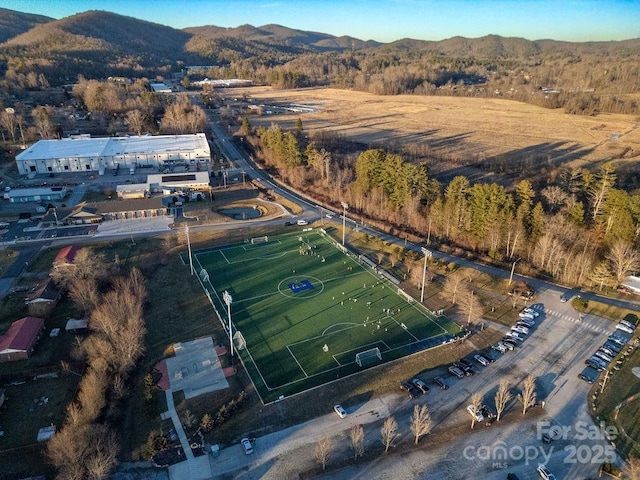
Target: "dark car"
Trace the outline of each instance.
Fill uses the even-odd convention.
[[[439,386],[441,390],[447,390],[449,387],[446,383],[443,378],[439,377],[435,377],[434,379],[434,383],[435,383]]]
[[[467,360],[463,358],[459,360],[459,363],[465,367],[470,368],[472,368],[472,364]]]
[[[290,221],[288,221],[283,225],[288,226],[293,226],[294,224],[294,223]]]
[[[519,478],[516,474],[512,473],[508,473],[506,478],[508,479],[506,480],[519,480]]]
[[[472,376],[476,373],[475,372],[471,367],[460,362],[454,362],[454,366],[461,370],[465,373],[466,376]]]
[[[408,391],[408,395],[410,399],[413,399],[419,397],[422,393],[421,391],[414,387],[413,387]]]
[[[413,388],[414,388],[412,384],[402,381],[404,382],[400,382],[400,389],[408,392]]]
[[[480,406],[480,412],[483,415],[485,419],[491,419],[496,417],[496,414],[490,409],[485,405]]]

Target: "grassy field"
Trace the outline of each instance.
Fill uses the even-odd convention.
[[[625,162],[637,160],[640,149],[640,130],[636,128],[637,117],[629,115],[602,114],[594,116],[567,115],[562,109],[547,109],[506,99],[462,98],[439,96],[413,96],[405,95],[381,96],[360,92],[325,88],[290,90],[273,90],[267,87],[256,87],[234,91],[234,97],[246,92],[250,103],[270,105],[307,104],[318,108],[313,114],[292,113],[279,115],[250,116],[252,126],[268,126],[274,122],[287,129],[293,129],[298,118],[302,120],[305,130],[311,132],[318,130],[334,132],[351,141],[381,146],[417,144],[427,147],[437,158],[440,153],[465,163],[472,159],[491,166],[497,161],[518,162],[535,158],[538,166],[541,159],[578,167],[596,164],[618,158]],[[433,163],[430,167],[430,175],[438,174],[439,169],[452,167]]]
[[[378,348],[384,361],[396,359],[453,339],[460,329],[444,317],[438,317],[398,293],[398,288],[353,255],[345,255],[332,240],[315,230],[268,238],[269,242],[253,244],[247,243],[198,252],[194,255],[197,271],[206,270],[211,275],[205,283],[216,307],[226,320],[227,309],[222,297],[225,290],[231,294],[234,331],[240,331],[246,342],[247,349],[240,351],[254,382],[264,401],[268,402],[359,371],[355,358],[357,352]]]

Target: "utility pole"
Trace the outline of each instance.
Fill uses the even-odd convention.
[[[512,266],[508,284],[507,288],[508,287],[511,285],[513,277],[516,264],[520,259],[521,258],[519,258],[514,261]]]

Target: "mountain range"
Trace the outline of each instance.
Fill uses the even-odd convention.
[[[402,39],[386,44],[373,41],[364,41],[348,36],[337,37],[323,33],[298,30],[278,25],[251,26],[246,24],[235,28],[224,28],[210,25],[178,29],[104,11],[88,11],[58,20],[0,8],[0,75],[9,71],[25,75],[32,70],[45,75],[51,83],[63,82],[80,74],[97,78],[112,75],[148,76],[165,74],[184,65],[227,65],[244,61],[262,65],[266,68],[283,66],[306,55],[350,55],[357,54],[384,59],[381,64],[392,65],[400,58],[448,57],[457,59],[471,57],[485,64],[492,61],[514,61],[532,65],[540,55],[550,54],[572,57],[591,54],[619,58],[634,56],[640,47],[640,39],[615,42],[572,43],[549,40],[534,41],[490,35],[474,39],[455,37],[440,41]]]

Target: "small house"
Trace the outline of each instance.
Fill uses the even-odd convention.
[[[40,282],[33,292],[30,293],[25,299],[29,315],[41,317],[47,317],[53,310],[60,300],[61,295],[60,290],[56,287],[53,278],[49,277]]]
[[[35,317],[25,317],[12,323],[9,329],[4,335],[0,337],[0,362],[6,362],[26,359],[30,357],[41,335],[44,328],[44,319]]]

